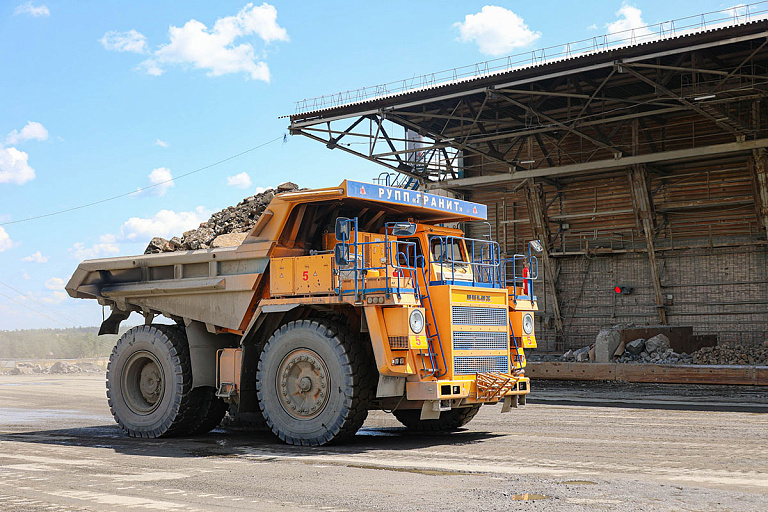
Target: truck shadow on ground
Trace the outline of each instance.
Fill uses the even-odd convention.
[[[260,462],[274,458],[290,457],[295,458],[318,456],[349,455],[363,454],[370,451],[386,450],[405,451],[440,446],[468,445],[504,436],[503,434],[479,431],[462,430],[450,433],[430,434],[411,432],[402,427],[384,428],[362,428],[355,437],[342,443],[319,447],[303,447],[286,445],[267,430],[249,431],[219,428],[206,435],[187,437],[152,439],[133,438],[124,434],[117,425],[99,425],[84,427],[0,434],[0,441],[65,446],[74,446],[99,449],[110,449],[125,455],[184,458],[189,457],[233,457]]]

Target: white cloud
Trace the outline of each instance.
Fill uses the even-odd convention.
[[[45,283],[45,287],[51,290],[63,290],[66,283],[64,279],[56,277],[52,277]]]
[[[153,187],[149,191],[158,196],[164,196],[169,188],[175,187],[171,171],[164,167],[153,169],[153,171],[148,175],[150,183]]]
[[[165,148],[169,147],[169,143],[158,138],[155,142],[155,145]]]
[[[109,234],[107,234],[100,237],[99,243],[95,244],[90,247],[86,247],[84,243],[80,242],[75,243],[69,250],[75,259],[79,260],[92,259],[104,256],[116,255],[119,254],[119,248],[116,243],[116,236]]]
[[[0,226],[0,252],[10,249],[15,246],[14,242],[12,241],[10,237],[2,226]]]
[[[112,51],[138,53],[145,53],[147,49],[146,40],[146,36],[132,29],[126,32],[114,31],[108,31],[99,41],[105,49]]]
[[[479,13],[466,15],[463,22],[457,22],[453,26],[459,30],[459,40],[463,42],[475,42],[480,52],[485,54],[497,56],[509,53],[516,49],[528,46],[541,37],[541,33],[530,30],[522,18],[513,12],[502,7],[491,5],[485,5]]]
[[[244,189],[250,187],[252,183],[250,176],[246,172],[242,172],[233,176],[227,177],[227,185],[236,187]]]
[[[46,128],[41,123],[29,121],[22,129],[20,132],[14,129],[6,137],[5,145],[12,145],[29,140],[34,140],[43,141],[48,139],[49,134]]]
[[[162,210],[151,217],[147,218],[133,217],[124,223],[120,231],[122,238],[131,241],[138,241],[158,236],[168,238],[179,235],[184,232],[197,227],[208,218],[209,214],[204,207],[200,206],[193,211],[179,212],[168,210]]]
[[[50,295],[46,296],[44,295],[39,297],[39,302],[51,304],[57,304],[68,298],[68,295],[63,289],[54,291]]]
[[[13,147],[4,148],[0,146],[0,183],[14,183],[20,185],[35,178],[35,171],[28,163],[28,154]]]
[[[40,251],[36,251],[36,252],[26,257],[22,258],[22,261],[26,262],[45,263],[48,261],[48,257],[42,255]]]
[[[594,23],[586,28],[588,29],[586,30],[591,31],[598,30],[598,28],[597,24]]]
[[[30,1],[16,7],[14,11],[14,15],[27,14],[33,17],[46,17],[50,16],[50,11],[46,5],[36,6]]]
[[[641,38],[646,38],[653,35],[647,27],[647,23],[642,18],[642,11],[638,8],[624,3],[619,10],[615,13],[618,18],[616,21],[606,24],[606,34],[614,37],[609,39],[610,42],[623,42],[632,43]]]
[[[218,19],[212,29],[197,20],[190,20],[182,27],[170,26],[169,31],[169,43],[161,46],[147,59],[140,64],[139,68],[151,75],[160,76],[168,65],[190,65],[197,69],[208,70],[208,76],[218,76],[234,73],[245,73],[253,80],[270,81],[270,73],[266,62],[258,61],[253,45],[247,42],[236,44],[236,39],[253,35],[259,36],[264,43],[289,40],[286,30],[277,24],[277,11],[274,6],[265,3],[256,7],[250,2],[237,15]]]
[[[26,271],[22,269],[21,273],[21,277],[26,280],[30,280],[31,278],[31,277]]]

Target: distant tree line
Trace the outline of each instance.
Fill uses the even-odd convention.
[[[34,329],[7,331],[0,330],[0,359],[68,359],[101,357],[108,356],[116,342],[118,335],[108,335],[98,336],[98,327],[78,327],[62,329]]]

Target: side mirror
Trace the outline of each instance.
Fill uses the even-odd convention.
[[[392,225],[392,234],[395,236],[411,236],[415,234],[417,226],[413,223],[407,222],[397,222]]]
[[[539,240],[533,240],[529,242],[532,250],[538,253],[540,253],[543,251],[543,247],[541,241]]]
[[[349,246],[340,242],[335,245],[334,252],[335,262],[337,266],[345,266],[349,264]]]
[[[351,231],[351,223],[349,218],[341,217],[336,218],[335,232],[335,236],[338,241],[348,241],[350,237]]]

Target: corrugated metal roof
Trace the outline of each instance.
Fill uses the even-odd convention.
[[[718,27],[692,31],[670,37],[656,38],[633,44],[617,45],[594,51],[586,51],[579,54],[532,64],[519,66],[438,83],[431,85],[406,89],[402,91],[384,94],[362,100],[343,103],[329,107],[316,109],[280,117],[300,120],[314,117],[350,107],[367,106],[377,102],[394,99],[400,100],[424,92],[441,90],[454,86],[468,85],[494,78],[513,78],[517,75],[532,70],[544,70],[557,67],[563,63],[574,64],[580,63],[588,59],[618,53],[624,58],[640,56],[652,48],[657,51],[660,49],[671,50],[678,48],[684,48],[693,40],[708,36],[706,40],[713,41],[730,38],[733,33],[757,33],[768,28],[768,12],[761,13],[761,19]],[[353,91],[328,96],[341,96]],[[306,101],[312,101],[321,98],[314,98]],[[610,55],[614,59],[619,55]]]

